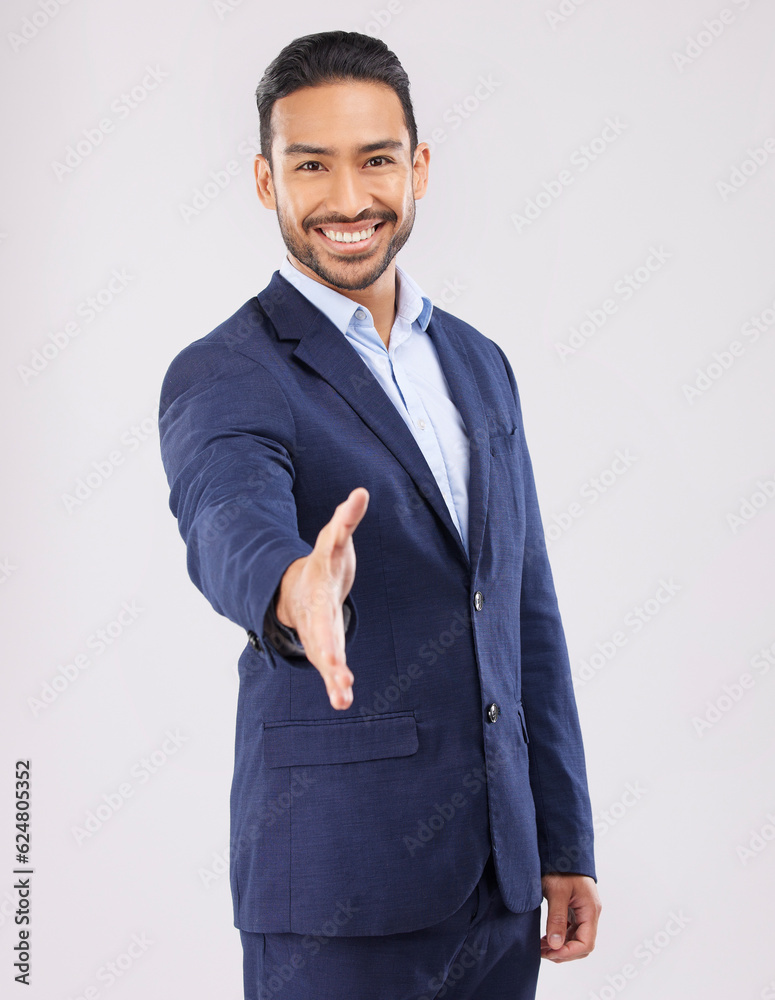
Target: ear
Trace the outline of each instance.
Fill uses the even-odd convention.
[[[254,162],[254,171],[258,196],[263,206],[269,209],[276,209],[276,204],[275,195],[271,172],[267,159],[262,154],[256,154]]]
[[[430,147],[426,142],[419,143],[415,151],[413,163],[413,190],[415,199],[419,199],[423,197],[427,189],[430,154]]]

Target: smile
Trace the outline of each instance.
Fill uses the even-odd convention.
[[[329,246],[335,244],[337,250],[347,252],[352,248],[360,251],[368,248],[374,241],[375,235],[381,226],[381,222],[368,228],[358,231],[342,231],[334,229],[317,229],[321,236]]]

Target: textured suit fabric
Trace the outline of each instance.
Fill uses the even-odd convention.
[[[498,890],[491,854],[476,887],[458,911],[435,926],[418,931],[374,937],[339,937],[337,924],[323,925],[315,935],[258,934],[242,931],[244,1000],[351,1000],[355,996],[374,1000],[534,1000],[540,965],[540,907],[516,915],[506,908]]]
[[[375,328],[370,311],[347,296],[298,270],[285,255],[278,272],[329,319],[354,348],[393,402],[420,447],[444,497],[453,520],[467,546],[468,477],[469,471],[468,439],[462,419],[454,403],[431,338],[426,333],[434,305],[409,274],[396,264],[396,313],[387,348]],[[276,594],[269,607],[264,627],[272,644],[283,655],[305,655],[304,648],[295,632],[278,621],[275,611]],[[346,604],[343,609],[345,631],[349,626],[350,608]]]
[[[186,545],[188,574],[218,613],[245,629],[260,632],[269,603],[288,564],[311,551],[318,533],[353,488],[365,485],[372,499],[353,537],[357,562],[346,645],[347,661],[354,675],[353,704],[345,711],[331,707],[321,676],[304,658],[284,657],[266,641],[247,645],[240,656],[234,775],[231,792],[231,882],[235,926],[253,933],[311,933],[343,906],[350,912],[343,936],[402,933],[432,926],[455,912],[473,892],[491,848],[500,891],[507,909],[521,914],[541,905],[541,874],[559,870],[595,876],[592,824],[582,741],[563,629],[547,554],[515,377],[503,350],[470,325],[437,308],[428,327],[470,440],[469,556],[413,435],[358,354],[326,317],[275,271],[268,286],[207,335],[187,346],[172,360],[162,386],[159,419],[162,457],[170,487],[170,506]],[[500,707],[496,722],[487,722],[491,704]]]
[[[451,517],[468,552],[468,503],[469,447],[465,424],[453,398],[428,327],[433,311],[433,303],[409,274],[396,264],[396,312],[387,348],[375,327],[370,310],[300,271],[285,257],[279,272],[334,324],[357,352],[392,402],[419,446],[445,500]]]

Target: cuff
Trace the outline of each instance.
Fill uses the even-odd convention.
[[[276,613],[276,604],[279,594],[279,587],[277,588],[267,609],[264,622],[264,632],[267,638],[278,652],[284,656],[305,656],[304,646],[300,641],[296,630],[279,622]],[[343,605],[343,620],[346,639],[348,630],[353,618],[353,609],[348,596]]]

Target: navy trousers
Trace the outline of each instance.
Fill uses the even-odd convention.
[[[438,924],[416,931],[388,935],[352,937],[240,932],[242,942],[245,1000],[457,1000],[534,1000],[540,963],[540,907],[518,915],[506,909],[497,886],[491,854],[476,887],[460,909]],[[433,888],[418,886],[419,893]]]

